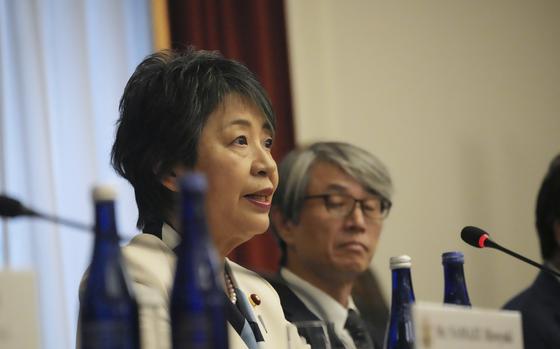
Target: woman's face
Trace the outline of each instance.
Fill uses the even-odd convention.
[[[265,232],[269,225],[269,212],[272,196],[277,187],[278,181],[277,166],[271,154],[273,136],[259,108],[233,93],[225,98],[223,103],[210,115],[202,132],[198,145],[198,155],[195,169],[204,173],[209,184],[206,199],[206,213],[211,234],[219,253],[223,256],[227,255],[232,249],[256,235]]]

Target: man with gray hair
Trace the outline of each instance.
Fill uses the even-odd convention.
[[[351,295],[353,287],[358,277],[367,270],[375,251],[384,221],[391,207],[392,182],[389,174],[383,163],[370,153],[360,148],[346,143],[334,142],[321,142],[290,152],[279,166],[280,183],[272,201],[271,219],[272,228],[278,239],[282,252],[281,269],[277,279],[270,281],[279,293],[286,318],[293,323],[317,320],[326,323],[332,348],[381,348],[381,337],[369,334],[376,332],[367,329]],[[300,331],[314,347],[324,347],[314,333]],[[384,329],[376,329],[379,334]]]

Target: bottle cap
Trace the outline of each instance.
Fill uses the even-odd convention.
[[[191,192],[205,192],[207,189],[207,182],[206,177],[203,173],[199,172],[190,171],[181,177],[180,182],[181,190]]]
[[[390,260],[390,269],[394,269],[409,268],[411,267],[411,259],[412,258],[407,255],[402,255],[400,256],[391,257]]]
[[[113,201],[115,200],[117,195],[115,189],[113,185],[105,184],[101,184],[99,185],[95,185],[92,191],[92,196],[94,201]]]
[[[456,251],[449,251],[451,252],[446,252],[442,254],[442,264],[449,263],[464,263],[464,256],[462,252]]]

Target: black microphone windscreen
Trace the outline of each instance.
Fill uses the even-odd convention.
[[[488,235],[485,231],[477,227],[471,226],[467,226],[462,229],[461,233],[461,237],[463,241],[470,245],[479,248],[484,247],[479,245],[480,239],[483,235]]]
[[[0,195],[0,216],[9,217],[14,217],[22,215],[28,215],[33,213],[26,208],[17,200],[11,198],[4,195]]]

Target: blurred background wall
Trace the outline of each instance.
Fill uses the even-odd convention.
[[[511,296],[534,280],[536,270],[496,251],[473,249],[460,241],[459,234],[464,225],[474,225],[486,229],[497,242],[540,262],[540,253],[533,220],[536,194],[549,162],[560,150],[560,3],[553,0],[524,1],[520,0],[459,1],[429,0],[416,2],[359,0],[286,0],[286,9],[296,136],[297,143],[334,139],[355,143],[376,154],[388,165],[394,179],[396,190],[393,209],[387,221],[372,265],[378,276],[388,301],[390,289],[389,256],[408,254],[413,258],[413,279],[417,300],[442,301],[443,287],[441,257],[442,251],[459,250],[465,252],[467,281],[473,305],[498,308]]]

